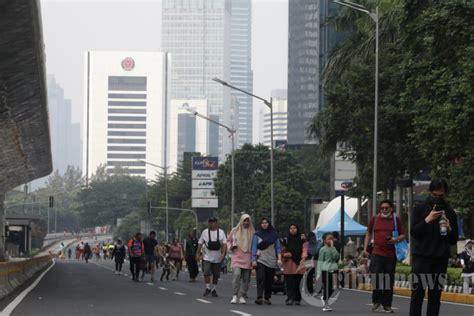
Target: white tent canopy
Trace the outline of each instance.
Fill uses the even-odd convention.
[[[335,215],[335,214],[340,212],[341,202],[341,197],[339,196],[330,201],[326,208],[321,212],[316,226],[314,229],[317,229],[327,224]],[[358,211],[358,199],[345,196],[344,198],[345,204],[345,211],[352,219]],[[364,200],[362,204],[365,204],[367,200]]]

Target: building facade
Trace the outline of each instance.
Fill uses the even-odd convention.
[[[166,133],[167,85],[168,67],[167,54],[160,52],[108,51],[88,51],[85,58],[85,89],[84,148],[83,170],[87,180],[91,178],[99,166],[105,165],[109,174],[117,172],[118,167],[122,173],[154,180],[159,169],[150,164],[162,166],[166,163],[164,151]]]
[[[181,166],[184,160],[184,154],[187,152],[198,152],[204,155],[208,152],[209,146],[209,122],[190,113],[186,109],[194,110],[203,115],[208,116],[208,107],[207,100],[191,100],[170,100],[170,107],[169,130],[169,139],[168,164],[171,168],[171,172],[176,171],[177,168]]]
[[[231,83],[235,86],[253,93],[253,72],[251,67],[252,33],[252,0],[231,0]],[[240,92],[233,90],[232,95],[237,101],[236,118],[236,124],[234,125],[237,130],[236,146],[240,147],[246,143],[252,143],[253,131],[253,98]]]
[[[192,99],[207,100],[208,108],[208,114],[218,118],[224,124],[229,124],[230,90],[211,80],[216,77],[226,81],[230,81],[230,45],[231,23],[231,0],[162,0],[162,49],[171,53],[171,70],[170,97],[175,100]],[[209,150],[208,154],[213,155],[219,154],[221,158],[230,151],[230,143],[224,130],[214,129],[209,131]]]
[[[81,156],[80,127],[79,123],[72,123],[72,107],[71,100],[64,97],[64,90],[57,82],[54,76],[48,74],[47,82],[48,88],[47,93],[49,117],[51,136],[51,144],[53,163],[53,169],[58,170],[62,175],[66,170],[68,165],[78,167],[81,165],[80,154]]]
[[[288,144],[310,144],[316,141],[308,132],[308,128],[314,117],[324,106],[325,101],[324,86],[321,78],[331,50],[344,35],[335,31],[329,22],[330,17],[336,13],[338,5],[331,0],[294,0],[289,3],[289,34],[288,67]]]
[[[281,144],[286,144],[288,140],[288,109],[287,94],[287,90],[283,89],[272,91],[273,107],[273,135],[274,145],[278,146]],[[270,146],[271,142],[271,117],[270,110],[267,106],[264,109],[264,119],[263,136],[265,146]]]

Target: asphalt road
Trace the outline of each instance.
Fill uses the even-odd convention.
[[[285,297],[281,294],[273,296],[271,306],[258,306],[253,303],[256,294],[255,279],[252,282],[247,305],[233,305],[229,303],[231,298],[231,275],[223,275],[218,287],[219,298],[202,297],[204,286],[202,282],[189,283],[187,274],[182,272],[181,281],[171,281],[148,283],[149,275],[143,283],[132,282],[129,276],[118,276],[113,273],[113,262],[101,260],[87,263],[74,261],[57,261],[55,265],[13,311],[11,315],[66,315],[70,316],[81,315],[181,315],[279,315],[292,316],[322,314],[321,308],[304,304],[300,306],[284,306]],[[332,315],[370,315],[370,293],[344,290],[333,307]],[[472,316],[474,312],[474,307],[442,303],[441,315]],[[409,299],[395,296],[393,305],[398,315],[408,315]],[[124,266],[124,272],[129,274],[128,262]]]

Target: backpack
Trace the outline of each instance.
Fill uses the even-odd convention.
[[[221,249],[221,245],[219,237],[219,230],[221,229],[217,229],[217,241],[212,241],[211,238],[210,230],[208,228],[208,233],[209,239],[207,244],[207,248],[210,250],[212,250],[216,251]]]
[[[134,240],[132,240],[131,244],[130,251],[133,257],[139,257],[143,256],[143,252],[142,247],[143,242],[139,241],[141,242],[138,243]],[[138,244],[138,248],[137,249],[137,244]]]

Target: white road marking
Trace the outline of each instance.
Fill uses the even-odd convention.
[[[158,287],[158,289],[166,291],[167,290],[169,289],[162,287]]]
[[[197,301],[208,304],[211,304],[212,302],[202,299],[196,299]]]
[[[5,316],[9,316],[13,311],[22,301],[39,283],[46,274],[54,267],[55,263],[56,263],[54,259],[52,260],[53,264],[44,271],[35,281],[35,282],[26,289],[15,298],[10,304],[6,306],[0,314],[0,315]]]
[[[182,296],[185,296],[187,294],[179,292],[174,292],[174,294]]]
[[[252,314],[245,313],[237,310],[230,310],[230,312],[235,313],[242,316],[252,316]]]

